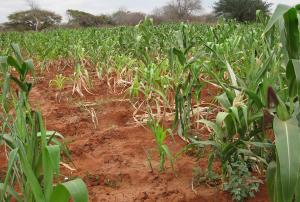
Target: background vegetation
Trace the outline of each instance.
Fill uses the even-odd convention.
[[[202,5],[201,0],[172,0],[163,7],[155,9],[152,14],[147,14],[139,12],[133,12],[121,9],[109,15],[102,14],[96,15],[82,11],[70,9],[66,11],[68,18],[68,22],[62,24],[62,17],[53,12],[42,9],[32,0],[28,0],[30,9],[25,11],[16,12],[9,15],[8,18],[9,21],[3,24],[0,30],[11,30],[22,31],[31,30],[38,31],[54,27],[65,27],[69,28],[90,27],[117,26],[124,25],[136,25],[147,16],[152,18],[155,24],[181,22],[195,22],[215,23],[218,17],[223,17],[227,19],[235,19],[242,22],[249,21],[254,21],[256,18],[256,10],[261,10],[262,13],[268,14],[271,5],[262,0],[241,1],[235,0],[221,0],[216,2],[214,8],[214,12],[209,14],[203,14]]]

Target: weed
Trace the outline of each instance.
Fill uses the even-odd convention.
[[[224,190],[230,192],[233,198],[233,200],[238,201],[244,201],[246,198],[255,196],[255,193],[259,191],[259,186],[262,182],[255,177],[253,177],[250,171],[249,171],[247,163],[241,159],[237,160],[236,160],[228,165],[228,180],[223,186]]]

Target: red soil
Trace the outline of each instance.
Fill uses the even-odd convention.
[[[193,201],[220,202],[231,201],[230,195],[221,191],[219,187],[212,188],[204,184],[193,191],[191,185],[193,168],[201,166],[204,170],[207,166],[207,161],[205,157],[197,161],[192,157],[185,154],[181,155],[175,162],[175,167],[177,174],[177,178],[173,174],[169,164],[167,164],[167,170],[162,173],[157,173],[159,162],[156,154],[154,137],[148,129],[130,124],[128,124],[133,122],[132,114],[133,110],[125,95],[110,95],[106,82],[95,79],[94,95],[90,95],[86,93],[84,99],[72,94],[71,90],[71,86],[66,87],[64,94],[60,103],[57,102],[55,96],[56,91],[49,87],[49,81],[54,78],[57,73],[52,71],[43,73],[40,79],[35,85],[32,91],[31,97],[31,101],[37,109],[41,109],[48,130],[58,131],[65,136],[72,155],[74,166],[70,162],[69,165],[76,168],[76,171],[71,171],[63,167],[63,173],[70,178],[79,176],[85,181],[88,187],[90,201],[149,201],[167,201],[171,202],[180,201]],[[91,102],[96,104],[93,107],[96,113],[99,123],[95,130],[90,114],[76,104],[80,102]],[[166,141],[173,153],[179,152],[186,144],[179,138],[174,142],[170,139]],[[256,195],[255,199],[248,200],[251,201],[264,202],[268,201],[265,187],[263,186],[262,191]],[[147,161],[145,150],[153,149],[153,157],[152,164],[154,168],[154,172],[151,171]],[[0,160],[2,163],[6,157],[0,151]]]

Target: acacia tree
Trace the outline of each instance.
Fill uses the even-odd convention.
[[[62,18],[61,16],[56,14],[53,12],[45,10],[37,9],[31,9],[33,10],[22,11],[11,14],[8,16],[9,22],[4,24],[8,27],[12,28],[16,28],[24,30],[33,30],[38,31],[58,24],[61,22]]]
[[[220,0],[214,4],[214,9],[217,16],[221,16],[226,18],[227,19],[236,19],[236,20],[241,22],[246,21],[254,21],[256,18],[256,12],[257,10],[261,10],[261,12],[268,14],[270,10],[270,8],[272,4],[262,0]]]

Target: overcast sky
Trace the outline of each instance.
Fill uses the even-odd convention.
[[[65,16],[65,11],[68,9],[74,9],[81,10],[95,14],[103,13],[108,14],[120,8],[125,8],[128,10],[137,11],[141,11],[147,13],[151,13],[154,9],[162,6],[166,4],[170,0],[107,0],[35,0],[41,8],[54,11],[60,15]],[[0,0],[0,23],[7,21],[7,16],[14,11],[18,11],[28,9],[27,5],[26,0]],[[275,5],[281,3],[292,5],[296,4],[297,2],[300,3],[300,0],[268,0]],[[204,9],[204,12],[208,12],[212,10],[212,7],[215,0],[202,0]]]

